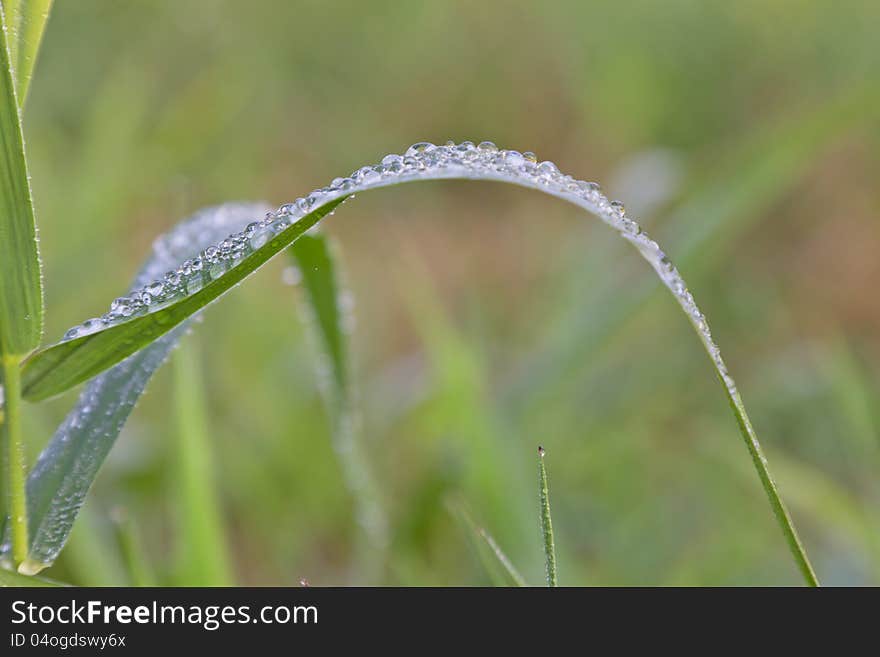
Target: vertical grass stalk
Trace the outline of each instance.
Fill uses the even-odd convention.
[[[545,557],[547,586],[554,587],[558,586],[555,547],[549,500],[548,481],[544,460],[545,450],[539,445],[538,452],[539,490],[541,513],[541,520]]]
[[[21,394],[19,364],[19,357],[6,353],[2,358],[3,377],[5,386],[5,405],[3,429],[5,441],[5,457],[6,507],[8,514],[12,548],[12,559],[17,566],[26,560],[28,549],[28,536],[26,494],[25,488],[26,474],[24,450],[21,427]]]
[[[178,529],[180,542],[176,576],[177,584],[187,586],[231,586],[234,580],[220,503],[215,486],[211,443],[209,439],[209,422],[198,345],[192,340],[175,352],[172,359],[174,380],[174,413],[176,424],[175,451],[177,486]]]

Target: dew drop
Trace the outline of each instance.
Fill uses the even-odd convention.
[[[408,148],[405,153],[405,157],[416,157],[432,150],[436,148],[436,146],[429,142],[417,142]]]

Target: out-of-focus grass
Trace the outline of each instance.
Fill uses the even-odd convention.
[[[173,495],[176,523],[177,562],[173,575],[174,581],[181,585],[194,586],[231,586],[234,580],[228,554],[228,546],[221,514],[222,510],[215,491],[217,483],[214,476],[214,446],[210,443],[211,431],[208,406],[203,394],[204,385],[198,346],[194,341],[190,341],[173,354],[174,389],[174,412],[176,428],[172,449],[176,487]]]
[[[871,28],[880,18],[880,7],[809,2],[709,4],[688,0],[625,7],[609,2],[503,3],[373,3],[345,8],[317,2],[294,8],[263,0],[242,14],[231,1],[204,8],[180,3],[109,6],[92,0],[56,5],[31,88],[25,125],[44,264],[48,338],[102,309],[132,273],[155,235],[194,208],[233,198],[268,198],[279,203],[419,139],[492,138],[504,146],[535,150],[567,171],[606,183],[643,151],[660,147],[674,153],[685,175],[663,203],[642,218],[677,263],[712,322],[823,583],[880,583],[878,548],[880,361],[880,314],[871,292],[880,281],[877,181],[880,159],[870,147],[878,116],[871,86],[880,56]],[[461,496],[530,582],[540,581],[540,534],[534,507],[533,442],[538,434],[553,457],[553,526],[566,583],[794,583],[798,580],[710,371],[675,309],[638,258],[571,209],[525,191],[440,182],[356,199],[325,226],[340,243],[358,313],[352,351],[364,418],[363,435],[389,503],[392,539],[383,584],[482,584],[486,574],[445,505],[449,495]],[[345,580],[357,541],[354,520],[302,330],[274,265],[208,312],[200,332],[211,443],[235,568],[243,584],[331,584]],[[86,504],[90,515],[50,576],[75,583],[124,583],[109,535],[106,510],[123,503],[160,572],[174,557],[171,378],[162,372],[129,422]],[[27,408],[31,461],[72,398]]]

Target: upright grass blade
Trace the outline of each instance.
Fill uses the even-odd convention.
[[[7,4],[12,11],[12,34],[8,28],[4,7],[0,3],[0,357],[3,373],[0,381],[4,387],[3,417],[1,429],[3,448],[4,482],[7,520],[2,529],[9,529],[12,543],[11,558],[15,565],[21,564],[27,552],[28,538],[26,503],[24,451],[21,432],[20,401],[21,391],[19,369],[21,358],[37,346],[41,338],[43,316],[41,276],[34,214],[25,154],[19,102],[16,92],[15,62],[19,48],[15,34],[21,10],[16,1]]]
[[[26,493],[25,486],[26,470],[24,449],[21,432],[20,400],[20,380],[18,359],[11,355],[0,355],[5,385],[5,421],[0,428],[3,440],[4,488],[5,505],[11,536],[11,559],[16,568],[25,560],[28,548],[28,531]]]
[[[152,375],[164,361],[190,324],[186,321],[145,348],[89,382],[74,407],[59,427],[39,457],[28,478],[28,515],[31,532],[31,543],[27,561],[29,570],[36,571],[51,565],[65,544],[89,489],[99,469]],[[176,262],[189,258],[229,233],[240,229],[253,218],[266,210],[263,204],[230,203],[200,211],[157,240],[151,256],[136,278],[133,288],[139,287],[160,275]],[[11,548],[7,531],[2,544],[2,553],[8,554]]]
[[[326,365],[320,368],[321,372],[329,372],[329,380],[320,380],[332,425],[334,448],[340,460],[348,487],[354,501],[358,523],[363,535],[358,551],[362,562],[357,570],[367,580],[380,568],[388,545],[388,521],[380,491],[360,437],[348,356],[347,313],[352,312],[345,307],[338,266],[329,239],[322,235],[305,234],[290,247],[289,252],[300,273],[307,303],[305,307]]]
[[[545,450],[539,445],[538,450],[538,474],[540,510],[545,559],[546,579],[549,587],[558,587],[555,545],[550,508],[549,497],[548,480],[544,462]]]
[[[195,292],[164,308],[95,333],[63,342],[37,353],[25,362],[22,373],[24,398],[33,401],[38,401],[58,394],[96,375],[148,345],[228,291],[289,245],[344,201],[346,196],[328,202],[285,229],[220,277],[209,282]]]
[[[0,164],[0,271],[0,355],[23,356],[36,347],[40,341],[43,315],[41,277],[34,214],[26,162],[19,104],[14,83],[15,79],[5,18],[0,7],[0,19],[3,23],[0,30]]]
[[[174,493],[178,518],[177,528],[178,558],[175,579],[180,586],[231,586],[234,582],[220,508],[216,493],[213,469],[212,449],[209,439],[208,416],[204,394],[204,384],[194,339],[189,341],[173,355],[174,385],[174,412],[176,428],[173,453],[177,480]]]
[[[602,220],[639,251],[684,311],[718,374],[773,510],[797,564],[808,584],[816,585],[816,578],[771,476],[734,381],[713,338],[707,321],[679,272],[659,245],[625,212],[622,204],[610,201],[595,184],[562,174],[552,162],[538,162],[533,154],[500,149],[490,142],[455,144],[451,142],[441,147],[421,142],[410,147],[404,155],[388,155],[378,165],[359,168],[355,173],[280,209],[263,224],[254,224],[258,230],[280,230],[275,238],[236,262],[232,246],[246,235],[233,235],[211,253],[227,250],[234,265],[228,272],[206,284],[201,265],[196,269],[184,262],[176,272],[168,272],[178,284],[185,276],[187,296],[164,308],[118,324],[112,308],[107,321],[111,328],[76,327],[69,340],[49,348],[28,359],[23,372],[23,387],[26,398],[41,399],[56,394],[93,376],[149,344],[240,281],[297,238],[351,194],[406,182],[445,179],[491,180],[533,188],[570,202]],[[140,299],[150,295],[146,287],[136,293],[138,298],[122,300],[118,309],[124,317],[148,304]]]

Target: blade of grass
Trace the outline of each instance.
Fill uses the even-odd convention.
[[[675,251],[677,264],[690,283],[704,275],[720,260],[722,250],[733,248],[741,234],[766,216],[767,212],[797,185],[809,169],[837,139],[877,116],[880,111],[880,94],[876,85],[849,88],[818,107],[774,117],[753,133],[736,142],[715,166],[703,168],[681,201],[662,220],[660,230],[667,236],[661,241]],[[565,311],[552,323],[543,345],[526,358],[510,389],[505,392],[507,407],[526,410],[528,399],[544,399],[551,389],[561,396],[560,386],[583,386],[582,370],[593,366],[596,354],[629,322],[654,311],[649,300],[667,302],[654,279],[640,279],[622,288],[615,279],[600,274],[608,260],[608,246],[603,240],[584,259],[592,274],[585,286],[584,276],[572,277],[571,297],[578,301],[564,303]],[[590,298],[584,303],[585,287]],[[604,312],[596,313],[595,307],[602,307]],[[541,389],[542,395],[530,394]]]
[[[732,394],[722,379],[721,382],[727,393],[728,400],[762,485],[795,561],[807,585],[814,587],[819,586],[819,582],[789,513],[779,494],[778,488],[770,473],[768,463],[747,414],[743,403],[738,393]]]
[[[92,334],[57,344],[34,354],[24,364],[22,373],[24,398],[35,402],[58,394],[89,379],[148,345],[227,292],[288,246],[344,201],[347,196],[333,200],[306,215],[274,237],[220,277],[208,283],[198,291],[162,309]]]
[[[11,551],[9,556],[16,567],[21,567],[27,556],[28,544],[28,533],[26,491],[25,487],[26,471],[24,448],[21,431],[19,362],[16,357],[9,355],[0,355],[5,383],[5,420],[1,428],[4,448],[4,473],[6,509],[11,540]]]
[[[548,480],[544,461],[545,453],[544,447],[538,446],[539,493],[541,520],[545,557],[546,578],[548,586],[553,587],[558,586],[555,546],[549,499]]]
[[[460,506],[456,509],[458,514],[462,519],[475,539],[482,542],[484,546],[495,559],[501,567],[509,581],[516,586],[520,587],[524,587],[528,586],[524,578],[519,572],[488,531],[476,524],[471,516],[463,506]]]
[[[321,346],[320,352],[329,366],[319,368],[330,372],[330,381],[320,381],[332,425],[334,448],[341,462],[347,486],[354,501],[357,519],[363,535],[359,549],[361,564],[356,570],[363,579],[371,579],[381,565],[388,545],[388,521],[380,491],[358,432],[358,421],[349,366],[346,329],[348,310],[343,308],[339,270],[333,247],[324,235],[302,235],[290,248],[289,252],[301,275],[312,327]]]
[[[51,8],[54,0],[19,0],[18,38],[17,55],[15,67],[18,102],[20,107],[24,107],[37,56]]]
[[[149,380],[191,324],[186,321],[145,348],[89,382],[76,403],[40,455],[27,480],[28,512],[31,540],[28,562],[32,569],[40,569],[52,564],[67,541],[92,482]],[[195,256],[199,251],[237,230],[268,209],[264,204],[230,203],[202,210],[180,224],[156,241],[151,256],[134,281],[134,289],[159,276],[176,262]],[[11,548],[7,531],[2,544],[2,552],[7,555]],[[104,583],[117,581],[111,578]]]
[[[156,580],[153,574],[152,569],[141,549],[135,526],[128,515],[122,508],[113,510],[112,516],[115,538],[122,560],[125,569],[129,579],[129,585],[136,587],[145,587],[156,586]]]
[[[18,59],[18,52],[22,14],[21,9],[22,0],[0,0],[0,7],[5,17],[4,23],[6,35],[7,45],[9,52],[9,59],[12,64],[11,71],[15,72]]]
[[[206,287],[163,310],[151,313],[120,325],[51,347],[30,358],[24,368],[24,390],[33,400],[50,396],[90,377],[141,348],[229,289],[290,243],[353,192],[398,184],[409,181],[457,178],[501,181],[541,190],[577,205],[617,230],[640,251],[684,310],[720,378],[771,505],[796,561],[809,585],[817,583],[806,555],[770,475],[756,436],[752,430],[743,404],[702,313],[687,289],[685,282],[659,246],[626,217],[605,197],[570,178],[560,178],[555,166],[541,165],[545,171],[535,174],[530,167],[520,166],[513,173],[498,162],[495,145],[478,147],[465,145],[467,152],[486,152],[476,156],[482,164],[475,169],[458,165],[447,167],[449,156],[455,162],[457,157],[447,145],[439,156],[433,152],[438,148],[424,144],[412,148],[426,156],[415,163],[425,165],[417,172],[386,179],[379,175],[376,167],[358,175],[363,181],[359,187],[353,180],[346,184],[346,195],[324,204],[281,232],[279,236],[248,256],[227,275],[215,280]],[[513,156],[514,162],[523,155],[509,152],[503,157]],[[405,160],[398,155],[391,165]],[[339,193],[339,187],[334,187],[329,193]],[[554,183],[547,187],[547,175]]]
[[[219,503],[215,491],[206,404],[200,365],[195,341],[191,340],[173,354],[175,435],[174,446],[174,460],[176,464],[177,490],[175,497],[178,516],[177,536],[179,553],[176,574],[177,584],[188,586],[233,586],[233,578]]]
[[[41,338],[43,316],[41,275],[35,221],[25,154],[20,112],[16,93],[5,18],[0,8],[0,105],[0,222],[0,355],[25,355],[37,346]]]
[[[19,100],[16,95],[14,62],[17,56],[17,40],[15,35],[20,17],[20,8],[16,2],[8,4],[13,22],[11,34],[8,29],[4,7],[0,3],[0,163],[0,290],[0,357],[2,361],[4,396],[3,422],[0,428],[5,449],[3,461],[7,520],[2,528],[11,534],[11,559],[17,567],[26,557],[28,538],[24,448],[21,433],[20,402],[21,390],[19,370],[21,358],[38,345],[42,331],[43,306],[41,277],[35,220],[25,154]]]

